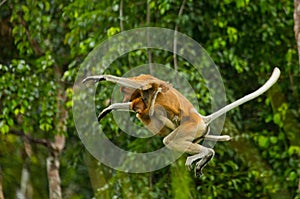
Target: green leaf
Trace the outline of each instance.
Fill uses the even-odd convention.
[[[280,113],[275,113],[273,117],[273,119],[274,123],[281,127],[283,126],[283,124],[281,118]]]
[[[291,171],[293,172],[290,172],[288,179],[291,181],[295,181],[298,177],[296,172],[295,171]]]
[[[258,141],[258,143],[261,148],[265,148],[269,147],[269,141],[268,137],[262,136],[263,135],[259,136]]]
[[[298,146],[290,146],[288,150],[288,154],[291,156],[295,154],[298,154],[296,155],[300,156],[300,147]]]
[[[107,34],[109,37],[114,35],[120,32],[120,28],[118,27],[110,27],[107,32]]]
[[[14,115],[16,116],[20,113],[20,109],[16,108],[14,111]]]
[[[227,30],[228,38],[229,36],[229,40],[232,44],[232,42],[236,42],[238,39],[238,32],[236,28],[232,27],[228,27]]]
[[[270,141],[272,144],[276,144],[278,140],[278,138],[274,136],[272,136],[270,137]]]
[[[0,121],[0,131],[3,135],[4,134],[9,132],[9,126],[7,124],[6,125],[4,121]]]

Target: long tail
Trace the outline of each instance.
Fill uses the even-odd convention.
[[[206,124],[208,124],[217,118],[230,110],[235,108],[257,97],[265,92],[274,84],[275,84],[278,79],[280,75],[280,71],[279,68],[276,67],[273,71],[272,75],[271,76],[267,82],[261,87],[257,90],[252,93],[251,93],[232,103],[226,106],[215,112],[210,115],[206,116],[203,118]]]

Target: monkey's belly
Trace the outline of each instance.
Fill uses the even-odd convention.
[[[145,117],[142,118],[138,116],[138,119],[145,125],[147,129],[155,135],[163,136],[163,137],[169,134],[174,130],[170,128],[169,128],[165,125],[163,121],[160,120],[154,116],[150,118],[150,117],[145,118]]]
[[[165,126],[161,126],[151,125],[154,123],[148,123],[150,124],[146,126],[148,130],[152,132],[155,136],[156,135],[164,137],[171,133],[172,131],[173,130]]]

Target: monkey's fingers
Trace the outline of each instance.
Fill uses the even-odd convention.
[[[99,121],[109,113],[114,110],[117,110],[130,111],[130,107],[132,102],[128,102],[124,103],[118,103],[112,104],[108,107],[103,110],[98,116],[98,121]]]
[[[152,85],[147,83],[143,83],[126,78],[122,77],[118,77],[111,75],[101,75],[97,76],[89,76],[85,78],[82,82],[82,83],[86,83],[88,81],[95,81],[93,82],[105,81],[103,80],[113,82],[121,85],[122,86],[127,87],[144,90],[150,89],[152,86]]]
[[[203,173],[202,171],[203,169],[207,164],[214,156],[214,151],[211,149],[209,149],[209,152],[201,159],[196,163],[195,168],[195,175],[196,177],[200,177]]]
[[[185,165],[190,172],[193,168],[193,165],[191,164],[185,164]]]
[[[97,82],[105,80],[102,76],[91,76],[87,77],[83,80],[82,81],[83,84],[89,81],[92,81]]]
[[[113,110],[111,109],[104,109],[98,116],[98,121],[99,121],[103,118],[109,113]]]

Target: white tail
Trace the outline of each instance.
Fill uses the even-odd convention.
[[[208,124],[217,118],[230,110],[235,108],[257,97],[267,91],[278,79],[280,75],[280,71],[279,68],[276,67],[273,71],[273,72],[271,76],[267,82],[261,87],[257,90],[252,93],[251,93],[232,103],[211,114],[212,115],[204,116],[204,118],[203,118],[206,124]]]

